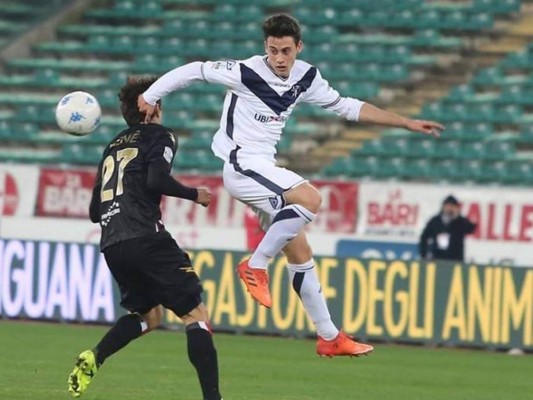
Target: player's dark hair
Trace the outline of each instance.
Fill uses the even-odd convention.
[[[137,103],[138,96],[145,92],[158,78],[155,76],[128,76],[126,83],[121,88],[118,94],[120,105],[122,115],[126,122],[129,126],[136,125],[144,122],[145,114],[140,112]],[[161,99],[157,103],[161,108]]]
[[[294,18],[288,14],[280,13],[281,14],[276,14],[269,17],[264,21],[262,28],[265,41],[266,41],[268,37],[274,37],[279,38],[289,36],[291,36],[294,40],[297,45],[301,40],[301,30],[298,21]]]

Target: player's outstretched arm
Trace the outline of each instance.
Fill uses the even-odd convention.
[[[138,107],[140,111],[146,115],[145,122],[149,123],[155,110],[157,101],[170,93],[185,87],[195,81],[204,79],[202,71],[203,62],[193,62],[174,69],[168,72],[155,81],[150,87],[150,88],[138,97]]]
[[[359,121],[372,123],[380,125],[390,126],[404,128],[411,131],[439,137],[442,130],[444,130],[444,126],[439,123],[432,121],[410,119],[379,108],[369,103],[364,103],[359,113]]]

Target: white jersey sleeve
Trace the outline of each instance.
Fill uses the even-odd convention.
[[[307,103],[314,104],[326,109],[333,111],[348,120],[357,121],[359,118],[359,114],[364,102],[354,98],[348,97],[343,97],[334,89],[329,85],[328,81],[323,78],[318,70],[316,76],[308,90],[302,95],[301,101]]]
[[[208,82],[221,84],[231,89],[235,89],[241,82],[241,74],[238,62],[233,60],[225,60],[223,61],[207,61],[202,64],[202,70],[203,78]]]
[[[190,85],[192,82],[204,79],[202,73],[202,62],[193,62],[171,70],[162,76],[147,89],[143,94],[143,98],[148,104],[155,105],[157,101],[172,92]]]
[[[166,73],[150,86],[148,90],[143,93],[143,97],[148,104],[154,105],[158,100],[172,92],[188,86],[195,81],[205,80],[210,83],[218,83],[233,89],[240,83],[240,70],[236,61],[230,60],[225,61],[193,62],[174,69]]]

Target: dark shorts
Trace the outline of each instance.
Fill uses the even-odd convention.
[[[121,295],[121,305],[129,311],[143,314],[160,304],[169,309],[179,316],[185,315],[198,306],[201,302],[202,287],[199,278],[192,269],[188,254],[182,250],[167,232],[161,232],[150,236],[127,240],[108,247],[104,251],[104,255],[111,272],[118,284]]]

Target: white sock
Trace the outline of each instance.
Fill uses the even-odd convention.
[[[266,269],[271,259],[277,255],[288,242],[294,238],[303,227],[314,219],[315,215],[304,207],[295,204],[291,204],[280,210],[273,220],[271,225],[267,231],[264,237],[251,257],[248,263],[251,268],[257,268]]]
[[[340,332],[333,323],[324,297],[322,293],[321,288],[314,266],[314,261],[312,259],[303,264],[288,264],[288,269],[291,283],[301,300],[306,311],[315,325],[319,336],[326,340],[333,340]]]

